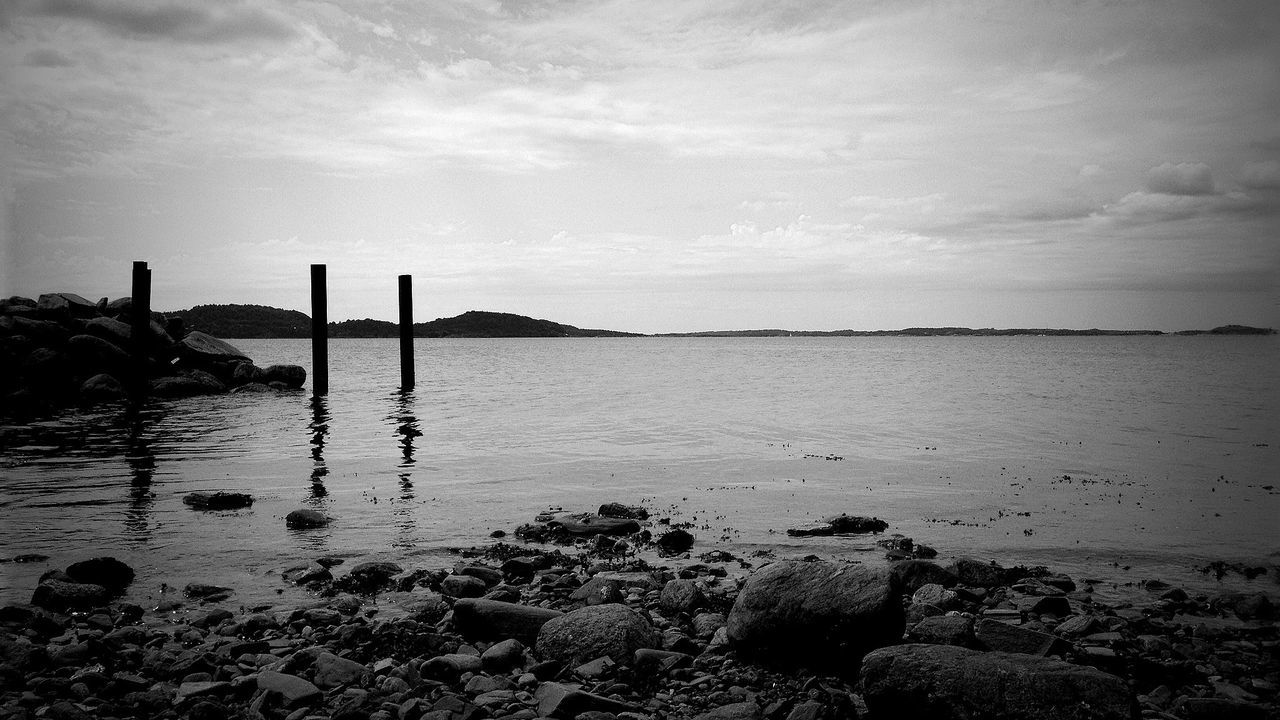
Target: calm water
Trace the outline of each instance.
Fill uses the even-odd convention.
[[[0,564],[0,602],[26,601],[39,573],[91,555],[114,554],[140,570],[131,595],[140,602],[158,597],[161,583],[209,582],[233,586],[241,603],[276,600],[280,568],[325,554],[397,560],[406,566],[448,566],[447,548],[485,544],[492,530],[510,531],[550,505],[590,511],[603,501],[643,502],[660,515],[694,523],[698,547],[880,561],[869,537],[794,539],[784,532],[837,512],[879,516],[895,531],[939,549],[942,559],[963,555],[1050,567],[1106,581],[1109,592],[1124,594],[1124,583],[1157,577],[1206,591],[1221,587],[1280,592],[1274,579],[1218,581],[1195,570],[1211,560],[1273,565],[1280,561],[1278,453],[1280,449],[1280,337],[986,338],[847,338],[418,340],[418,388],[401,395],[395,340],[332,340],[329,394],[232,395],[158,404],[133,417],[121,411],[71,415],[38,425],[0,428],[0,557],[32,552],[51,555],[49,563]],[[251,510],[219,513],[194,512],[180,501],[191,490],[251,491],[257,499]],[[309,341],[236,341],[260,366],[282,361],[310,367]],[[330,529],[287,531],[283,515],[308,505],[337,517]]]

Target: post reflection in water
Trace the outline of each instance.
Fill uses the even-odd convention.
[[[156,467],[156,458],[146,434],[146,428],[142,414],[135,409],[129,409],[122,418],[126,432],[125,460],[129,467],[131,476],[129,493],[130,501],[125,520],[125,526],[131,536],[145,542],[150,537],[150,519],[155,496],[151,486]]]
[[[415,463],[415,439],[423,434],[419,428],[418,420],[413,411],[415,397],[412,391],[401,390],[395,394],[395,410],[387,419],[395,424],[401,450],[402,459],[398,465],[399,471],[400,494],[395,514],[401,519],[398,525],[401,536],[397,545],[412,544],[412,534],[415,528],[413,513],[410,505],[415,497],[412,479],[412,469]]]
[[[330,418],[326,396],[314,396],[310,399],[312,410],[312,421],[309,426],[311,433],[311,454],[314,464],[311,474],[311,492],[308,500],[313,503],[318,504],[328,493],[323,480],[329,473],[324,459],[323,452],[329,430],[329,422]]]

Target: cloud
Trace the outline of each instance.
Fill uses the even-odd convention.
[[[28,52],[23,58],[22,65],[30,67],[71,67],[76,64],[69,56],[57,50],[49,48],[41,48]]]
[[[1257,189],[1269,189],[1280,188],[1280,161],[1271,160],[1246,163],[1241,174],[1240,181],[1245,187]]]
[[[1201,196],[1215,194],[1215,187],[1210,169],[1205,163],[1165,163],[1148,171],[1146,187],[1151,192],[1179,196]]]
[[[226,5],[200,2],[183,4],[175,2],[143,6],[97,0],[43,0],[29,8],[32,14],[85,21],[115,35],[127,37],[203,42],[229,42],[247,39],[284,39],[294,36],[295,29],[281,18],[260,8],[243,5]]]

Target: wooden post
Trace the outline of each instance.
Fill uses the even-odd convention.
[[[311,264],[312,341],[313,349],[312,377],[313,395],[317,396],[326,395],[328,390],[327,353],[328,330],[327,325],[327,307],[326,264]]]
[[[134,374],[132,380],[132,389],[136,400],[145,397],[148,387],[150,337],[151,339],[150,319],[151,273],[145,261],[134,261],[132,268],[131,311],[131,333]]]
[[[415,381],[413,338],[412,279],[411,275],[399,275],[398,279],[399,291],[399,324],[401,375],[402,380],[401,391],[407,391],[413,389]]]

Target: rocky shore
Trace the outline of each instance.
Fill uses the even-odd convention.
[[[181,597],[146,608],[123,600],[135,572],[122,562],[98,557],[45,573],[28,604],[0,607],[0,718],[244,718],[256,720],[444,720],[561,718],[587,720],[833,720],[839,718],[1280,718],[1280,635],[1274,606],[1264,593],[1196,596],[1157,581],[1147,582],[1148,603],[1109,605],[1094,598],[1089,581],[1034,567],[1004,567],[972,558],[943,564],[911,556],[907,538],[888,538],[886,562],[856,563],[807,558],[741,557],[699,547],[687,531],[649,522],[642,509],[612,503],[595,513],[550,513],[485,547],[460,550],[452,567],[422,567],[325,557],[280,571],[280,582],[308,587],[316,600],[300,608],[238,606],[231,589],[193,583]]]
[[[133,339],[131,298],[92,302],[74,293],[48,293],[34,299],[14,296],[0,301],[0,414],[22,418],[42,415],[61,408],[125,402],[132,397],[149,396],[163,399],[234,392],[265,392],[301,388],[307,374],[301,366],[282,364],[260,369],[235,346],[197,330],[187,333],[181,320],[152,313],[142,353]]]

